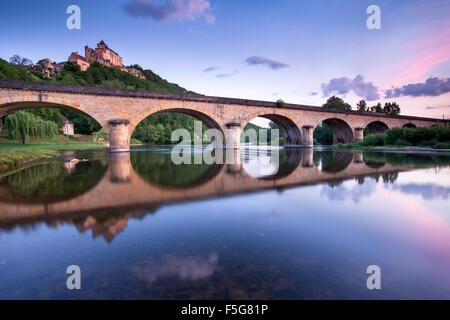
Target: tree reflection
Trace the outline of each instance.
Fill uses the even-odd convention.
[[[170,152],[138,152],[131,152],[131,161],[133,168],[137,174],[150,183],[162,186],[179,188],[197,185],[207,181],[217,174],[223,165],[215,164],[210,165],[205,163],[199,164],[194,164],[194,154],[192,154],[191,164],[181,164],[177,165],[173,163]]]
[[[27,201],[31,202],[36,201],[43,202],[50,202],[62,200],[78,195],[86,191],[92,187],[102,178],[108,167],[107,162],[98,160],[73,163],[68,167],[67,163],[51,162],[38,163],[10,174],[0,179],[0,187],[5,189],[13,195],[20,196],[21,201]]]

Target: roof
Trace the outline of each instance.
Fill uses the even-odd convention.
[[[73,54],[76,58],[88,63],[89,63],[86,58],[80,55],[76,52],[72,52],[71,57]]]
[[[119,54],[110,48],[108,46],[102,39],[97,45],[97,46],[100,45],[104,45],[106,48],[107,49],[114,53],[115,54],[119,56],[120,56]]]
[[[62,114],[62,117],[66,123],[73,124],[73,123],[64,116]]]

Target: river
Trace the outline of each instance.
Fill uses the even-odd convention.
[[[110,154],[105,151],[66,152],[62,157],[32,163],[0,177],[0,299],[372,299],[417,299],[450,299],[450,156],[446,154],[421,154],[390,152],[360,152],[294,148],[282,149],[275,159],[271,150],[255,149],[234,153],[235,164],[210,164],[204,163],[175,165],[171,159],[171,147],[134,147],[130,153]],[[81,271],[81,290],[68,290],[66,267],[76,265]],[[381,289],[368,290],[369,266],[379,266]]]

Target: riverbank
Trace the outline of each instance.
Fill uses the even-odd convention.
[[[393,151],[416,152],[450,152],[450,145],[446,144],[447,145],[441,145],[437,148],[428,147],[410,146],[394,146],[390,145],[382,146],[368,146],[361,143],[350,143],[346,144],[338,144],[330,146],[332,149],[343,150],[352,150],[375,151]]]
[[[7,140],[2,140],[0,143],[0,171],[5,171],[30,161],[44,159],[59,155],[63,151],[75,150],[98,149],[105,148],[104,144],[90,141],[79,141],[69,140],[69,143],[60,140],[28,142],[24,145],[19,144],[17,141]]]

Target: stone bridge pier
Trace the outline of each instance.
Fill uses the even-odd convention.
[[[109,128],[108,133],[109,142],[110,146],[110,152],[130,152],[130,138],[131,133],[129,131],[129,125],[130,121],[126,119],[115,119],[113,120],[109,120],[108,123]]]
[[[360,127],[356,127],[358,128],[355,128],[354,132],[355,138],[355,142],[362,142],[364,138],[364,128]]]

